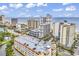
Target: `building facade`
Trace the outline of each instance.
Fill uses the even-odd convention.
[[[5,20],[5,16],[3,15],[1,15],[0,18],[0,24],[3,24]]]
[[[29,34],[32,36],[39,38],[41,38],[45,36],[45,35],[50,33],[50,24],[48,23],[44,23],[46,24],[41,24],[39,27],[39,28],[32,30],[31,30]]]
[[[52,24],[51,22],[53,22],[51,21],[52,19],[51,15],[47,14],[45,17],[41,17],[39,18],[40,21],[39,22],[38,24],[37,21],[34,20],[28,20],[28,25],[33,27],[34,26],[34,29],[30,31],[30,35],[34,36],[34,37],[38,37],[38,38],[44,37],[46,34],[49,34],[51,32],[51,24]],[[39,24],[39,25],[38,25]]]
[[[33,18],[29,18],[29,20],[27,20],[27,25],[29,29],[35,29],[39,27],[39,21],[37,19]]]
[[[49,23],[50,25],[50,31],[52,31],[52,16],[49,14],[48,13],[45,17],[41,17],[40,20],[40,24],[42,24]]]
[[[11,25],[12,27],[16,27],[17,22],[18,24],[18,19],[16,18],[12,18],[11,21]]]
[[[16,24],[16,31],[25,32],[27,31],[27,25],[25,24]]]
[[[60,32],[59,30],[60,43],[64,45],[66,47],[71,47],[74,41],[75,35],[75,24],[62,23],[60,23]]]
[[[45,36],[45,35],[50,33],[50,24],[48,23],[43,23],[45,24],[41,24],[39,28],[41,32],[41,37]]]
[[[59,27],[60,23],[58,22],[54,23],[53,24],[53,36],[56,36],[54,37],[59,38]]]
[[[63,22],[57,22],[53,23],[53,35],[59,42],[60,43],[66,47],[71,47],[74,41],[75,37],[75,26],[76,28],[75,24],[71,23]]]

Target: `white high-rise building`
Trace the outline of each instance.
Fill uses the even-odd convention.
[[[69,44],[66,46],[70,47],[73,43],[75,38],[75,24],[70,24],[69,33]]]
[[[41,37],[45,36],[45,35],[50,33],[50,24],[48,23],[44,23],[46,24],[41,24],[39,28],[39,29],[41,32]]]
[[[52,31],[52,16],[49,14],[48,13],[45,17],[41,17],[40,20],[40,26],[42,24],[49,23],[50,25],[50,31]]]
[[[60,41],[60,43],[66,47],[71,47],[72,43],[73,44],[75,36],[75,24],[71,23],[64,22],[60,23],[61,22],[57,22],[53,23],[53,35],[54,35],[56,39],[57,37]]]
[[[53,34],[55,37],[59,37],[59,27],[60,23],[58,22],[54,23],[53,24]]]
[[[48,14],[44,17],[39,18],[41,19],[40,22],[42,24],[48,22],[49,24],[52,20],[52,16],[49,14]]]
[[[59,37],[60,35],[60,43],[66,47],[71,47],[72,43],[73,44],[75,36],[75,24],[62,23],[60,23],[60,32]]]

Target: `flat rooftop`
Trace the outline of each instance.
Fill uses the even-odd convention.
[[[51,46],[51,42],[49,41],[45,43],[42,39],[39,43],[39,41],[40,39],[30,36],[26,35],[28,36],[18,36],[15,40],[21,43],[21,44],[25,44],[25,43],[29,45],[30,48],[36,48],[35,52],[36,50],[38,53],[38,51],[42,52],[46,51],[47,47],[50,46]],[[38,45],[35,45],[36,44]]]

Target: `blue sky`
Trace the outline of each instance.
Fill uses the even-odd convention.
[[[8,3],[0,3],[0,14],[3,15],[7,16],[8,17],[22,17],[35,16],[44,16],[48,13],[52,15],[54,17],[78,17],[79,15],[79,6],[78,8],[79,4],[77,2],[76,4],[74,3],[75,4],[69,3],[47,3],[49,4],[45,3],[26,3],[24,4],[20,3],[16,4]]]
[[[51,13],[52,17],[79,17],[79,4],[77,3],[47,3],[49,4],[45,3],[23,3],[25,4],[21,3],[16,4],[8,3],[0,3],[0,15],[5,15],[7,17],[27,17],[32,16],[36,17],[40,16],[44,16],[49,13],[50,15]],[[69,22],[72,22],[76,24],[77,28],[78,31],[79,28],[79,22],[78,24],[79,20],[69,20]]]

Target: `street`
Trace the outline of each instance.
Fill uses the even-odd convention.
[[[6,56],[6,50],[5,52],[6,44],[4,44],[4,45],[0,47],[0,56]]]

